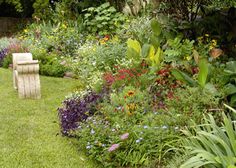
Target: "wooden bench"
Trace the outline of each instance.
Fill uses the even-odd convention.
[[[39,67],[38,60],[33,60],[32,58],[32,54],[30,53],[14,53],[12,54],[13,58],[13,84],[14,88],[18,90],[18,94],[20,98],[28,98],[39,99],[41,98],[40,89]]]

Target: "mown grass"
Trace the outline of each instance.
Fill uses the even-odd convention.
[[[58,122],[57,109],[66,95],[77,87],[79,87],[79,82],[75,80],[61,79],[57,78],[41,77],[41,89],[42,99],[38,100],[25,100],[18,98],[17,91],[13,89],[12,82],[12,74],[10,70],[4,69],[0,69],[0,167],[3,168],[89,168],[98,167],[94,163],[86,158],[83,153],[77,149],[76,141],[63,137],[59,134],[60,130]]]

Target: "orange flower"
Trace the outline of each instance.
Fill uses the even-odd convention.
[[[131,90],[129,92],[128,90],[127,96],[133,96],[135,92]]]

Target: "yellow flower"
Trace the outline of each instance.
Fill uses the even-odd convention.
[[[209,37],[209,34],[205,34],[206,37]]]
[[[209,46],[209,50],[211,50],[215,47],[212,45],[211,45]]]
[[[64,24],[62,24],[62,28],[66,29],[68,27]]]
[[[103,39],[99,41],[101,45],[107,44],[106,43]]]
[[[29,31],[26,29],[24,29],[24,32],[27,33]]]
[[[20,41],[21,40],[25,38],[23,36],[19,36]]]
[[[129,92],[128,90],[127,96],[133,96],[135,92],[131,90]]]
[[[131,103],[126,105],[126,109],[129,111],[127,112],[134,111],[136,110],[136,104],[135,103]]]
[[[217,44],[217,40],[213,39],[211,42],[212,46],[214,46],[214,48]]]
[[[193,58],[191,56],[187,55],[186,54],[185,58],[188,62],[189,61]]]
[[[198,37],[197,39],[199,43],[202,43],[203,41],[203,37],[201,36],[202,37]]]
[[[102,39],[105,41],[108,41],[109,39],[110,38],[106,37]]]

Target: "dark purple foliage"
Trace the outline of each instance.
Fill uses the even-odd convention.
[[[0,51],[0,66],[2,66],[2,63],[6,55],[7,55],[8,49],[4,49]]]
[[[64,106],[63,107],[58,109],[59,117],[60,119],[61,131],[63,135],[70,135],[71,131],[76,130],[78,127],[78,123],[85,120],[90,116],[91,116],[95,113],[96,109],[96,104],[106,97],[107,93],[107,90],[103,90],[102,93],[97,94],[97,93],[90,91],[84,96],[81,98],[79,97],[66,99],[63,103]]]

